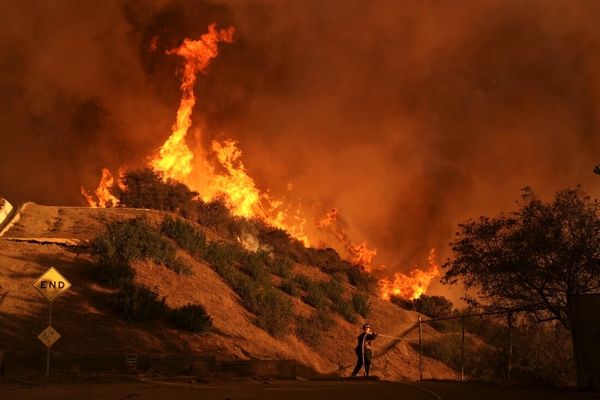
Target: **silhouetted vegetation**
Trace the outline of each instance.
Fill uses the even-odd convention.
[[[512,369],[512,381],[517,382],[550,386],[570,385],[574,383],[575,375],[569,331],[557,322],[541,324],[531,316],[521,316],[513,326],[512,335],[513,346]],[[508,329],[504,320],[498,317],[465,317],[465,372],[467,376],[477,379],[495,381],[502,381],[506,380],[507,366]],[[456,370],[460,370],[461,350],[461,319],[441,321],[447,334],[433,339],[425,337],[423,349],[426,356],[439,360]],[[414,344],[415,351],[418,345]]]
[[[172,325],[182,330],[186,330],[191,332],[203,334],[209,332],[212,325],[212,320],[202,305],[188,304],[184,306],[170,310],[169,315],[169,319]]]
[[[283,291],[293,297],[300,298],[301,296],[301,290],[298,285],[294,280],[288,280],[281,283],[280,288]]]
[[[423,294],[419,298],[412,300],[405,299],[402,297],[393,295],[390,297],[390,301],[404,309],[416,311],[434,319],[453,315],[453,305],[451,301],[442,296],[432,296]]]
[[[127,170],[122,178],[124,188],[114,187],[112,190],[114,194],[120,201],[120,205],[132,208],[146,208],[176,212],[186,217],[193,217],[195,207],[193,202],[197,198],[198,193],[191,191],[186,185],[170,179],[164,179],[163,175],[149,168],[143,169]]]
[[[483,216],[476,221],[470,221],[459,225],[459,230],[452,244],[453,256],[444,266],[447,270],[442,280],[448,283],[463,282],[469,288],[478,288],[478,300],[471,299],[471,303],[494,309],[543,307],[548,309],[551,317],[560,321],[566,328],[570,329],[568,301],[572,296],[600,291],[599,259],[600,249],[600,202],[585,195],[580,188],[563,190],[556,193],[553,200],[547,203],[540,200],[531,189],[525,188],[517,210],[491,218]]]
[[[121,285],[120,289],[116,296],[114,303],[116,309],[123,317],[129,321],[141,321],[153,319],[165,315],[167,310],[164,298],[160,299],[158,295],[144,286],[128,283]]]

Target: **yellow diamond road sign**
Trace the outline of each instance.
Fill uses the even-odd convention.
[[[54,267],[51,267],[34,282],[34,287],[45,297],[51,302],[57,297],[67,290],[71,285]]]
[[[48,348],[52,347],[54,343],[59,340],[61,336],[60,335],[52,326],[48,326],[45,330],[38,335],[38,339]]]

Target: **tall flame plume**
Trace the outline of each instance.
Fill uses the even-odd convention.
[[[199,73],[205,73],[212,60],[218,56],[219,43],[233,43],[235,31],[233,27],[218,29],[214,23],[208,27],[208,31],[197,40],[185,39],[179,47],[167,50],[166,54],[181,56],[185,62],[180,70],[182,95],[170,136],[151,158],[148,165],[154,170],[161,173],[165,180],[172,179],[183,183],[200,194],[201,198],[206,202],[222,197],[233,215],[248,218],[258,218],[273,226],[284,230],[307,246],[311,244],[304,230],[306,219],[302,215],[299,207],[293,211],[292,206],[272,197],[269,193],[259,189],[242,162],[242,153],[235,140],[212,141],[210,150],[217,163],[211,163],[200,145],[195,152],[188,146],[187,137],[192,124],[192,115],[196,100],[194,87]],[[366,242],[353,242],[346,231],[338,209],[334,208],[316,221],[316,227],[340,245],[352,262],[368,272],[373,272],[386,266],[374,266],[373,260],[377,254],[377,250],[369,248]],[[430,269],[426,270],[415,269],[408,274],[396,273],[393,281],[386,278],[380,280],[381,297],[388,300],[392,294],[413,300],[423,294],[433,279],[440,274],[435,259],[435,251],[431,250],[429,258]],[[96,198],[81,188],[82,195],[91,207],[115,207],[120,202],[109,190],[115,185],[122,186],[120,178],[124,173],[119,172],[119,178],[115,179],[107,168],[103,168],[98,188],[94,192]],[[158,36],[151,40],[150,51],[156,51]],[[287,190],[292,190],[293,186],[290,182]]]

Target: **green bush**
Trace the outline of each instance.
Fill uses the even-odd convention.
[[[276,256],[271,259],[268,264],[272,272],[277,275],[285,279],[289,279],[292,275],[292,269],[293,261],[287,257]]]
[[[187,305],[174,309],[169,312],[169,319],[172,325],[179,329],[185,330],[196,333],[204,334],[209,332],[212,325],[212,320],[204,308],[200,305],[187,304]]]
[[[240,225],[243,221],[231,215],[231,214],[223,198],[218,198],[207,203],[199,203],[197,206],[197,221],[200,225],[212,228],[214,230],[220,235],[228,239],[234,240],[241,232],[241,227]]]
[[[292,280],[288,280],[283,282],[280,287],[281,290],[293,297],[299,298],[301,295],[301,291],[296,282]]]
[[[296,283],[299,288],[303,290],[307,291],[312,282],[310,278],[305,275],[301,274],[297,274],[292,279],[294,283]]]
[[[299,339],[306,343],[311,347],[316,349],[320,348],[321,338],[324,332],[330,329],[334,326],[335,322],[330,313],[324,309],[320,309],[315,311],[309,318],[298,318],[296,329],[296,334]]]
[[[175,247],[148,223],[144,218],[140,217],[123,221],[116,221],[108,224],[107,231],[94,239],[91,243],[91,253],[99,257],[100,264],[104,265],[128,263],[135,260],[150,260],[162,264],[167,264],[175,260]]]
[[[177,257],[174,261],[166,265],[166,267],[177,273],[178,275],[185,276],[189,276],[193,275],[193,271],[191,267],[185,262],[183,258],[179,257]]]
[[[285,231],[281,229],[273,227],[263,223],[257,222],[256,226],[258,229],[258,238],[261,243],[270,247],[273,251],[273,253],[281,257],[287,258],[293,261],[299,262],[302,260],[305,249],[304,245],[299,241],[293,238]]]
[[[122,314],[124,318],[130,321],[141,321],[153,319],[164,315],[167,309],[164,298],[160,299],[158,295],[149,289],[143,286],[131,284],[123,284],[115,299],[114,304],[117,311]]]
[[[303,299],[304,302],[318,309],[322,308],[328,305],[328,301],[327,296],[321,285],[315,282],[310,282],[307,288],[306,293]]]
[[[319,282],[323,291],[327,298],[333,302],[341,301],[345,292],[344,288],[341,282],[334,279],[329,279],[331,280]]]
[[[247,273],[252,279],[259,282],[266,283],[270,281],[270,275],[266,266],[269,261],[269,254],[263,251],[256,252],[248,252],[242,266],[243,271]]]
[[[268,288],[263,290],[258,299],[257,309],[255,310],[257,325],[271,334],[275,336],[283,336],[288,333],[288,329],[293,317],[293,306],[290,301],[272,288]]]
[[[199,193],[191,191],[186,185],[170,179],[165,180],[162,174],[146,167],[145,169],[131,170],[126,171],[122,179],[123,184],[123,188],[117,187],[113,189],[115,195],[120,201],[120,205],[135,208],[147,208],[160,210],[177,212],[186,217],[190,217],[194,214],[195,202],[201,202],[197,198]]]
[[[359,320],[356,312],[351,301],[341,300],[333,304],[333,309],[347,321],[351,323],[355,323]]]
[[[200,258],[206,247],[206,238],[203,232],[199,231],[190,224],[178,218],[174,220],[171,216],[166,216],[161,225],[161,232],[175,241],[177,245],[189,253],[192,257]]]
[[[132,219],[108,223],[106,232],[97,236],[91,243],[91,254],[98,257],[97,267],[94,272],[95,278],[101,282],[114,286],[133,282],[134,272],[130,265],[132,261],[137,260],[152,261],[169,266],[177,264],[175,247],[148,223],[144,218],[139,217]]]
[[[245,260],[246,252],[239,244],[235,243],[211,241],[208,245],[204,256],[204,260],[219,271],[221,267],[238,266]]]
[[[357,293],[352,295],[352,300],[353,309],[359,314],[365,318],[369,316],[371,309],[371,305],[368,299],[368,295]]]
[[[376,278],[367,272],[363,270],[360,266],[353,266],[346,269],[346,275],[347,273],[349,283],[357,288],[357,289],[368,292],[373,290],[376,285]]]
[[[93,270],[94,278],[101,283],[117,287],[122,284],[132,283],[135,275],[134,271],[127,262],[117,260],[113,261],[102,259]]]

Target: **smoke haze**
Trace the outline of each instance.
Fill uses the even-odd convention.
[[[94,188],[102,167],[141,167],[169,135],[179,100],[178,58],[164,52],[179,45],[184,37],[199,38],[210,22],[236,27],[235,43],[225,46],[195,87],[198,100],[193,117],[197,138],[206,146],[214,138],[233,138],[239,141],[244,163],[261,188],[283,196],[290,181],[295,189],[286,195],[324,211],[336,206],[344,216],[351,237],[378,248],[378,262],[403,271],[415,263],[423,264],[432,246],[443,256],[457,224],[465,219],[512,208],[521,188],[528,185],[545,197],[562,188],[582,184],[591,195],[600,196],[600,183],[590,170],[600,159],[599,111],[600,103],[600,27],[600,3],[581,1],[478,1],[448,2],[424,1],[405,4],[395,1],[235,1],[228,4],[203,1],[123,1],[119,2],[41,1],[24,3],[14,0],[0,3],[4,22],[0,27],[0,194],[14,203],[29,200],[45,204],[82,204],[79,185]]]

